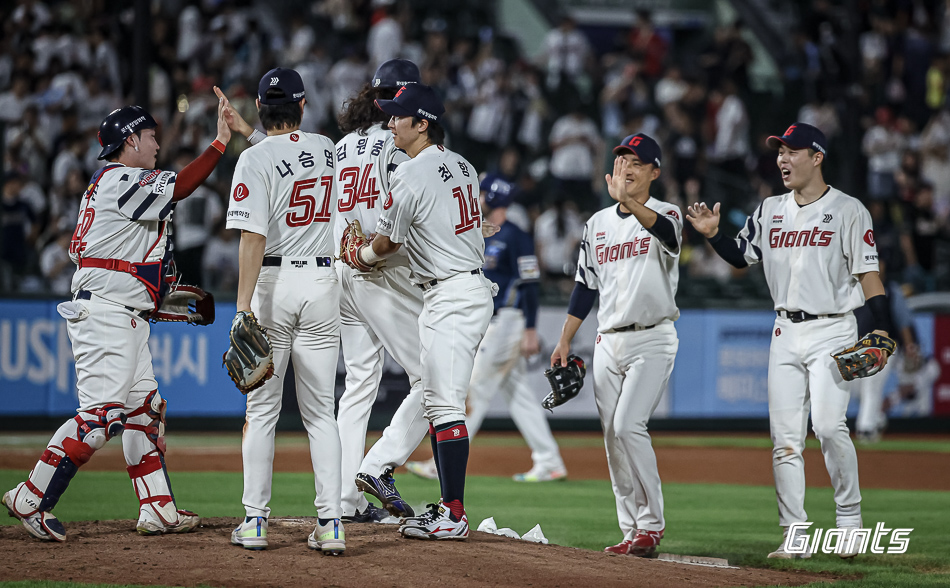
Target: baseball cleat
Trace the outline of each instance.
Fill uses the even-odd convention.
[[[345,543],[345,534],[343,525],[340,519],[332,519],[326,525],[322,525],[318,522],[314,530],[308,538],[307,544],[310,549],[318,550],[322,551],[324,555],[332,555],[337,556],[343,554],[346,548]]]
[[[429,460],[408,462],[404,465],[408,471],[420,477],[427,479],[437,480],[439,477],[438,471],[434,459],[430,458]]]
[[[7,509],[10,516],[19,519],[26,530],[36,538],[45,541],[64,542],[66,538],[66,531],[63,525],[52,513],[36,511],[29,515],[24,516],[18,513],[15,506],[15,494],[20,486],[4,494],[2,500]]]
[[[554,469],[543,468],[535,466],[528,472],[513,475],[513,480],[517,482],[546,482],[550,481],[563,480],[567,478],[567,473],[564,468]]]
[[[245,550],[261,550],[266,549],[268,545],[267,536],[268,518],[264,517],[246,517],[244,522],[237,526],[231,533],[231,544],[243,546]]]
[[[358,510],[354,515],[345,515],[341,517],[341,521],[348,523],[380,523],[390,515],[387,511],[377,506],[370,501],[363,511]]]
[[[452,521],[449,510],[441,501],[437,504],[429,504],[430,510],[419,517],[413,517],[405,519],[400,527],[400,532],[404,537],[431,540],[467,540],[469,533],[469,527],[467,517],[464,513],[459,521]]]
[[[193,531],[200,523],[201,519],[197,514],[183,509],[177,509],[178,518],[177,522],[171,525],[167,525],[160,521],[148,510],[142,510],[136,528],[137,533],[144,536],[167,534],[179,534]]]
[[[634,556],[650,558],[656,557],[656,550],[664,534],[664,530],[657,531],[653,531],[638,529],[636,534],[630,545],[629,554]]]
[[[846,534],[845,538],[841,540],[837,554],[841,559],[850,559],[855,557],[861,553],[860,549],[861,541],[859,537],[854,536],[853,531],[861,527],[839,527],[844,530],[845,530]]]
[[[358,488],[362,491],[370,494],[380,500],[384,508],[395,517],[405,518],[414,516],[414,511],[402,498],[395,486],[392,467],[385,469],[379,478],[363,473],[358,473],[355,481]]]
[[[630,549],[632,542],[631,540],[625,540],[620,543],[616,545],[609,546],[604,549],[605,553],[613,555],[627,555],[630,553]]]

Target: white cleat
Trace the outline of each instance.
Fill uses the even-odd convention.
[[[231,536],[231,544],[243,546],[245,550],[261,550],[266,549],[268,545],[267,536],[268,518],[264,517],[246,517],[244,521],[233,530]]]
[[[463,514],[459,521],[452,521],[449,510],[440,500],[439,504],[430,504],[430,510],[421,516],[404,519],[400,529],[402,535],[409,538],[432,540],[466,540],[469,535],[469,528],[467,516]]]
[[[308,548],[321,551],[326,555],[343,555],[346,549],[345,542],[345,534],[343,525],[340,519],[332,519],[325,525],[317,524],[314,530],[308,538]]]

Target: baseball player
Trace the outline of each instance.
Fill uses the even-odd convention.
[[[197,515],[177,507],[166,470],[164,429],[166,401],[161,397],[153,372],[148,344],[150,329],[148,317],[158,309],[175,275],[168,236],[171,216],[177,202],[189,196],[213,171],[231,136],[223,115],[224,101],[219,101],[216,140],[196,159],[179,173],[155,169],[158,149],[155,119],[140,106],[129,106],[112,111],[101,123],[98,135],[101,148],[98,158],[109,162],[95,173],[81,201],[77,226],[70,244],[70,258],[79,266],[72,280],[72,301],[61,303],[56,309],[65,318],[75,360],[79,403],[78,414],[58,428],[27,480],[3,495],[3,503],[35,538],[50,541],[66,541],[66,529],[51,512],[81,466],[110,439],[123,432],[122,443],[130,477],[140,503],[137,531],[144,535],[189,532],[201,522]]]
[[[469,409],[466,423],[470,439],[476,434],[496,393],[503,389],[513,419],[532,451],[533,466],[530,471],[513,475],[513,480],[521,482],[542,482],[566,478],[567,472],[544,412],[526,380],[526,359],[540,351],[536,329],[540,272],[532,238],[524,231],[507,219],[507,211],[516,194],[517,186],[494,174],[488,174],[480,182],[480,201],[485,219],[499,227],[499,232],[486,240],[484,273],[486,277],[499,286],[499,295],[494,298],[494,315],[476,356],[468,394]],[[434,461],[406,463],[407,469],[427,479],[438,477]]]
[[[370,272],[359,272],[340,261],[338,268],[342,287],[341,308],[341,335],[346,378],[337,418],[343,451],[343,520],[358,522],[381,521],[387,513],[367,501],[361,489],[375,496],[396,517],[413,516],[413,511],[396,490],[392,470],[405,462],[429,430],[422,409],[422,385],[418,320],[423,308],[423,292],[410,281],[409,259],[405,249],[401,249]],[[420,82],[418,66],[409,61],[395,58],[380,65],[372,81],[347,103],[338,118],[341,129],[349,133],[336,144],[336,171],[340,194],[336,237],[339,241],[347,224],[356,218],[365,231],[374,231],[390,187],[390,176],[398,164],[410,160],[404,152],[396,149],[392,134],[386,126],[389,117],[375,106],[374,99],[391,99],[401,86]],[[369,415],[377,395],[383,369],[384,347],[408,374],[411,389],[378,442],[363,459]]]
[[[804,507],[805,483],[803,457],[809,411],[833,486],[838,528],[862,527],[857,461],[845,417],[851,386],[841,376],[831,355],[855,343],[858,333],[853,311],[867,301],[875,332],[893,332],[888,302],[878,272],[878,263],[871,218],[866,208],[857,200],[826,184],[821,173],[827,145],[823,132],[808,124],[794,123],[780,136],[768,137],[768,146],[778,150],[777,163],[788,193],[764,199],[749,218],[735,240],[724,238],[719,229],[719,203],[711,209],[699,202],[688,209],[690,223],[707,238],[720,256],[736,268],[762,262],[777,314],[771,341],[768,382],[770,427],[774,446],[772,459],[780,523],[787,535],[789,525],[808,520]],[[811,557],[787,552],[784,542],[769,558]],[[838,552],[844,558],[856,556],[856,541]]]
[[[243,445],[245,521],[232,532],[231,543],[255,550],[267,548],[267,525],[271,492],[275,429],[281,406],[283,378],[289,360],[293,358],[298,404],[309,439],[315,483],[318,524],[308,538],[308,546],[328,554],[341,554],[345,549],[344,529],[340,519],[341,478],[340,439],[334,412],[334,385],[339,346],[339,282],[331,260],[336,250],[333,231],[338,199],[336,185],[333,141],[324,136],[299,131],[305,100],[304,85],[297,71],[277,67],[260,78],[257,101],[259,116],[267,134],[262,140],[249,133],[253,146],[241,154],[233,176],[226,227],[241,230],[237,312],[252,310],[271,338],[276,376],[248,395]],[[248,132],[248,125],[231,111],[231,121],[237,132]]]
[[[430,439],[440,474],[441,500],[423,515],[404,519],[400,531],[404,536],[425,539],[467,539],[470,530],[464,508],[464,490],[469,444],[465,423],[464,403],[476,351],[492,316],[492,285],[482,274],[484,247],[478,201],[477,173],[466,160],[443,146],[444,132],[439,124],[445,108],[432,88],[419,84],[403,85],[392,100],[376,99],[379,108],[392,117],[389,123],[396,147],[406,152],[411,160],[400,165],[391,176],[390,192],[386,196],[372,242],[344,256],[349,264],[366,269],[396,254],[404,244],[408,253],[412,283],[423,291],[424,303],[418,326],[420,334],[423,398],[426,419],[430,422]]]
[[[652,557],[664,533],[665,525],[661,484],[647,426],[671,375],[679,342],[673,322],[680,317],[674,298],[679,280],[678,266],[683,225],[678,207],[649,197],[650,184],[660,176],[661,152],[659,145],[647,134],[628,135],[613,151],[616,156],[612,174],[605,175],[609,194],[618,204],[595,213],[585,225],[573,291],[561,337],[551,357],[551,365],[567,363],[572,339],[591,309],[599,291],[598,330],[593,360],[595,400],[604,432],[607,457],[623,541],[605,548],[606,553]]]

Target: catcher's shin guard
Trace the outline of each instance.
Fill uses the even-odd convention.
[[[8,494],[7,507],[12,515],[24,521],[40,514],[41,528],[37,529],[39,533],[30,532],[42,539],[61,541],[65,540],[65,531],[54,517],[47,515],[56,505],[80,467],[88,462],[94,452],[103,446],[109,439],[122,432],[126,418],[123,405],[109,404],[97,409],[82,411],[61,426],[52,437],[46,449],[35,466],[26,482],[20,484]],[[49,525],[42,521],[50,521]]]
[[[127,431],[123,437],[123,446],[129,475],[140,504],[140,512],[137,530],[142,534],[159,534],[169,532],[183,532],[192,530],[199,520],[195,514],[177,510],[164,459],[165,445],[164,434],[166,401],[154,390],[146,396],[144,403],[129,414],[126,426]]]

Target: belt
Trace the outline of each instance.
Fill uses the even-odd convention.
[[[656,325],[643,326],[638,324],[631,324],[616,328],[612,330],[616,332],[637,331],[641,331],[646,330],[653,329]]]
[[[73,300],[91,300],[93,294],[87,290],[79,290],[74,294]],[[129,306],[124,306],[124,308],[143,319],[146,319],[152,312],[147,310],[141,311]]]
[[[418,287],[425,291],[429,290],[440,282],[445,280],[434,279],[429,281],[417,284]],[[482,273],[482,269],[476,269],[469,272],[472,275],[477,275]]]
[[[288,263],[286,267],[299,268],[305,268],[309,266],[311,261],[315,262],[317,267],[331,267],[333,260],[331,257],[306,257],[298,258],[275,256],[267,256],[263,258],[262,266],[271,267],[279,267],[283,265],[283,261],[287,260]]]
[[[776,313],[778,317],[785,318],[794,323],[797,323],[819,319],[834,318],[844,317],[846,313],[826,314],[815,315],[802,311],[791,312],[783,310],[777,310]]]

